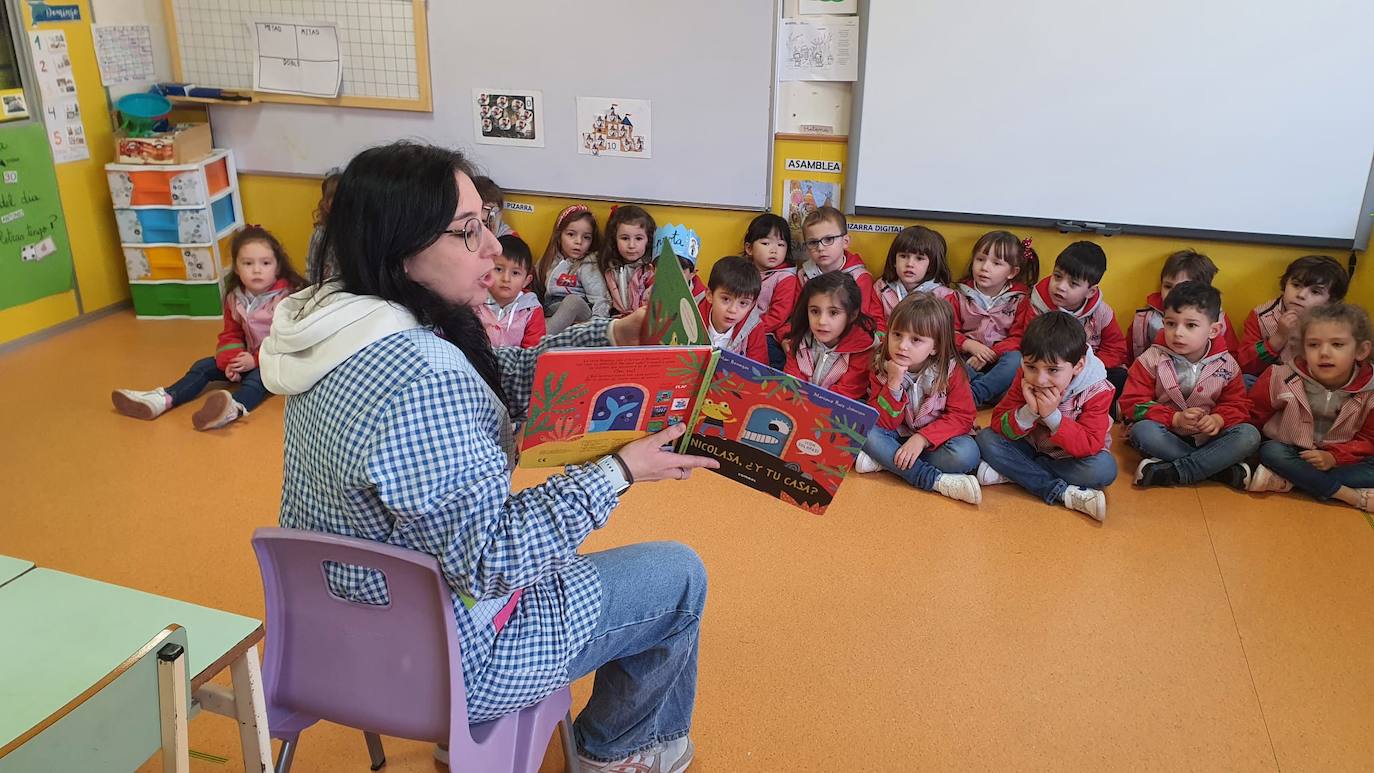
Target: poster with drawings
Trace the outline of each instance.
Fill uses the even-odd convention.
[[[651,104],[649,100],[594,97],[577,97],[577,122],[579,153],[589,155],[647,159],[652,157],[652,129]]]
[[[473,112],[475,141],[480,144],[544,147],[543,106],[542,92],[510,89],[473,89]]]

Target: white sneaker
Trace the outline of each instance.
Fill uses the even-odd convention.
[[[1292,483],[1275,473],[1264,465],[1257,465],[1251,474],[1247,485],[1246,490],[1253,493],[1273,492],[1280,493],[1291,491]]]
[[[1106,501],[1105,494],[1099,490],[1068,486],[1063,493],[1063,503],[1068,508],[1084,514],[1100,522],[1104,522],[1106,517]]]
[[[169,409],[171,401],[169,396],[161,387],[153,390],[143,391],[122,389],[114,390],[111,395],[113,406],[120,413],[127,416],[148,420],[155,419]]]
[[[934,485],[934,490],[943,495],[952,499],[976,505],[981,504],[981,488],[977,479],[974,475],[964,474],[939,474],[936,479]]]
[[[679,773],[686,770],[692,761],[694,753],[694,747],[689,738],[685,736],[660,746],[650,749],[613,762],[602,763],[589,760],[578,755],[578,773]]]
[[[1145,467],[1150,464],[1162,462],[1161,459],[1150,457],[1148,457],[1141,460],[1135,471],[1133,482],[1136,485],[1140,485]]]
[[[215,390],[210,393],[201,407],[192,417],[192,422],[195,429],[202,431],[221,428],[247,414],[247,409],[235,400],[227,390]]]
[[[1004,476],[985,462],[980,462],[976,471],[975,476],[978,483],[983,486],[996,485],[1006,483],[1011,480]]]
[[[854,472],[862,474],[877,472],[882,470],[882,466],[874,459],[866,453],[861,451],[857,454],[853,468]]]

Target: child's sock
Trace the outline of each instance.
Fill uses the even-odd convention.
[[[172,407],[172,398],[162,387],[157,389],[144,391],[121,389],[112,391],[112,404],[118,412],[124,415],[147,420],[155,419]]]
[[[1243,491],[1247,489],[1251,476],[1251,471],[1248,465],[1244,463],[1237,463],[1209,477],[1212,481],[1221,483],[1235,489]]]
[[[862,474],[877,472],[882,469],[881,465],[869,455],[861,451],[857,454],[854,465],[853,472]]]
[[[192,422],[195,429],[202,431],[220,428],[229,424],[248,413],[247,409],[235,400],[227,390],[214,390],[206,399],[203,405],[192,417]]]
[[[1100,522],[1106,521],[1106,500],[1105,495],[1101,490],[1082,488],[1070,485],[1064,491],[1062,497],[1063,504],[1068,508],[1084,514]]]
[[[935,491],[949,498],[977,505],[981,503],[981,490],[978,480],[974,475],[964,474],[952,474],[942,473],[936,477],[934,484]]]

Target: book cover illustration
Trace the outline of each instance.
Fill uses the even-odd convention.
[[[547,351],[538,358],[521,444],[520,467],[543,467],[582,463],[614,451],[633,440],[689,420],[712,356],[711,347],[631,347],[627,348],[568,349]]]
[[[660,243],[646,317],[640,340],[646,343],[675,346],[710,344],[706,328],[688,282],[682,271],[678,258],[666,238]]]
[[[683,453],[713,457],[721,463],[716,472],[817,515],[825,512],[878,417],[874,408],[839,395],[733,353],[721,352],[701,399],[690,433],[685,438]]]

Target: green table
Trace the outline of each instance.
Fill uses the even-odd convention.
[[[0,587],[17,578],[34,567],[34,563],[26,560],[3,555],[0,555]]]
[[[258,620],[51,570],[35,567],[0,587],[0,684],[0,757],[7,753],[17,739],[92,686],[170,622],[186,628],[188,664],[194,700],[202,709],[238,720],[246,770],[271,771],[270,746],[256,645],[264,636]],[[231,670],[233,690],[208,682],[227,667]]]

